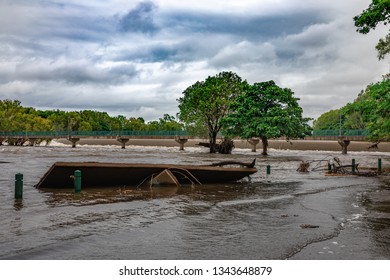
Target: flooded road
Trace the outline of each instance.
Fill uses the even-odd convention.
[[[387,193],[390,187],[383,178],[346,176],[325,177],[323,171],[300,173],[296,171],[302,160],[320,160],[338,156],[343,163],[350,164],[352,157],[362,166],[376,167],[377,159],[382,157],[384,167],[389,165],[389,154],[376,152],[352,152],[344,156],[337,152],[299,151],[270,150],[270,156],[265,158],[246,149],[235,149],[232,155],[208,154],[205,148],[189,148],[180,152],[178,148],[129,146],[124,151],[116,146],[94,146],[80,145],[75,150],[66,145],[54,144],[44,147],[16,147],[0,146],[0,259],[247,259],[390,259],[390,206],[385,203],[380,205],[373,203],[373,198]],[[130,187],[82,190],[81,194],[74,194],[72,190],[38,190],[34,186],[55,161],[84,161],[146,163],[205,164],[226,160],[252,161],[256,157],[259,172],[237,183],[173,187],[135,188]],[[19,172],[24,174],[24,200],[14,201],[14,175]],[[266,164],[271,164],[271,175],[266,174]]]

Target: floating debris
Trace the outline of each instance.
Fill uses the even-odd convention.
[[[319,228],[319,226],[317,225],[305,224],[301,224],[300,227],[304,229],[311,228]]]
[[[302,161],[297,169],[298,172],[306,173],[309,172],[310,162],[308,162]]]
[[[299,165],[296,171],[303,173],[309,172],[311,164],[316,163],[316,165],[310,171],[320,171],[318,170],[326,171],[325,176],[346,176],[350,175],[370,177],[376,176],[380,174],[384,175],[389,173],[385,170],[381,170],[378,162],[378,168],[374,168],[362,167],[352,159],[352,164],[342,164],[341,160],[337,157],[333,157],[331,158],[318,160],[306,161],[302,161]]]
[[[232,151],[235,147],[233,140],[228,138],[224,138],[220,143],[216,143],[215,146],[216,153],[217,152],[223,154],[231,154],[232,152]],[[210,143],[206,142],[201,142],[197,144],[197,145],[205,147],[210,148]]]
[[[378,150],[378,146],[380,142],[379,140],[378,142],[376,142],[368,146],[369,151],[371,149]]]

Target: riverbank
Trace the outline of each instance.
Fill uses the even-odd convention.
[[[341,151],[341,147],[337,141],[323,140],[292,140],[288,142],[285,140],[269,140],[269,148],[281,150],[302,150],[325,151]],[[180,147],[173,139],[131,139],[126,144],[126,146],[146,146],[169,147]],[[384,142],[379,144],[377,149],[370,149],[371,142],[357,141],[352,141],[348,147],[348,151],[386,152],[390,152],[390,142]],[[119,146],[122,144],[114,139],[98,139],[86,138],[80,140],[76,145],[110,145]],[[235,147],[243,149],[252,149],[252,146],[245,140],[234,140]],[[198,142],[206,142],[209,140],[203,139],[189,139],[185,146],[185,147],[197,147]],[[72,143],[65,139],[57,139],[55,142],[67,145]],[[262,147],[261,143],[257,145],[257,150],[261,151]]]

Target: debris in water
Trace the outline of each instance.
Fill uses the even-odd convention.
[[[302,161],[299,166],[297,170],[299,172],[305,173],[310,171],[308,170],[310,165],[310,162],[308,162]]]
[[[300,172],[305,173],[309,172],[309,167],[312,171],[320,171],[318,170],[326,171],[325,176],[344,176],[351,175],[364,176],[369,177],[376,176],[380,173],[377,168],[370,168],[360,167],[358,162],[356,165],[353,160],[352,164],[345,165],[341,163],[341,161],[338,157],[331,158],[318,160],[306,161],[302,161],[296,171]],[[310,167],[313,162],[317,164],[311,168]],[[382,170],[381,174],[386,174],[389,172],[385,172]]]
[[[319,228],[319,226],[317,225],[305,224],[301,224],[300,227],[304,229],[309,228]]]

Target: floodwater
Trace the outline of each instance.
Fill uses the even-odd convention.
[[[347,176],[334,177],[324,176],[324,171],[296,172],[301,160],[320,160],[338,156],[344,164],[350,164],[352,157],[362,166],[376,167],[378,157],[383,159],[383,167],[389,165],[389,153],[369,152],[354,152],[344,156],[336,152],[270,150],[270,157],[263,157],[246,149],[235,149],[232,155],[210,155],[205,148],[189,148],[180,152],[178,148],[129,146],[124,151],[117,146],[78,146],[74,149],[66,145],[55,143],[44,147],[16,147],[0,146],[0,259],[234,259],[390,259],[390,206],[385,203],[378,208],[371,197],[382,197],[389,189],[388,178]],[[85,161],[147,163],[205,164],[230,159],[251,162],[255,156],[259,172],[237,183],[172,187],[136,188],[130,187],[83,190],[81,194],[74,194],[72,190],[38,190],[34,186],[55,161]],[[24,174],[24,196],[22,201],[14,201],[14,175],[19,172]],[[271,164],[271,175],[266,174],[266,164]],[[317,163],[312,163],[310,168],[317,167]]]

